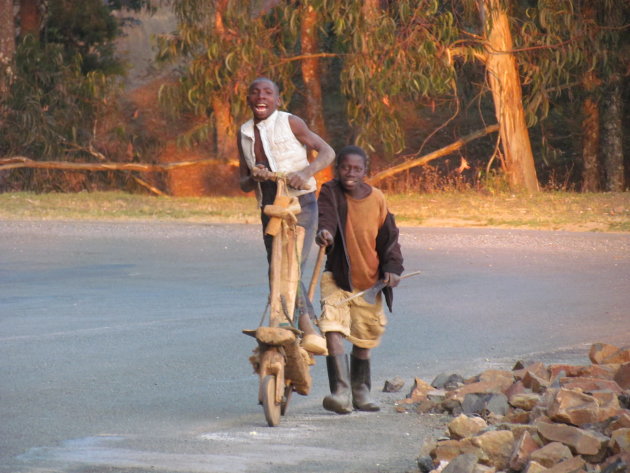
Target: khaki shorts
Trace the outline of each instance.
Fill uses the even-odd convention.
[[[375,304],[369,304],[362,297],[358,297],[337,307],[334,305],[360,291],[349,292],[341,289],[336,285],[331,272],[324,272],[321,281],[321,300],[322,312],[318,324],[322,333],[331,332],[339,332],[344,336],[354,345],[361,348],[371,349],[379,345],[387,323],[387,319],[383,311],[382,294],[378,293]]]

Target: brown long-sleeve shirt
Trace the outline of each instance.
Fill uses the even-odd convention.
[[[332,272],[336,283],[340,288],[349,291],[359,288],[353,286],[351,277],[352,269],[355,263],[349,252],[347,239],[348,203],[347,197],[338,181],[334,179],[322,185],[318,200],[319,214],[318,231],[324,229],[328,230],[334,238],[334,244],[328,248],[325,270]],[[378,278],[383,278],[385,271],[401,275],[404,269],[403,264],[403,258],[398,240],[399,232],[393,215],[386,209],[384,221],[380,222],[380,215],[376,214],[366,217],[377,228],[374,245],[378,259]],[[393,292],[391,287],[385,287],[383,291],[389,310],[391,311],[393,299]]]

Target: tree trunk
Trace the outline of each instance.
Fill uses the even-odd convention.
[[[231,108],[229,102],[219,95],[212,98],[212,105],[214,121],[214,125],[216,132],[216,158],[224,162],[234,159],[238,156],[238,152],[236,148],[236,139],[235,128],[233,118],[230,112]]]
[[[364,0],[361,6],[361,10],[363,18],[366,24],[363,35],[370,35],[378,26],[378,17],[381,8],[380,4],[380,0]],[[376,58],[368,48],[367,42],[362,41],[360,51],[367,60],[372,73],[375,73],[375,69],[379,64],[376,63]]]
[[[373,22],[375,17],[377,16],[378,11],[381,7],[381,0],[364,0],[362,7],[362,12],[367,21]]]
[[[597,76],[594,71],[589,71],[582,77],[582,82],[586,97],[582,105],[582,121],[581,126],[582,136],[581,145],[583,169],[582,174],[582,192],[597,192],[601,190],[601,167],[599,162],[600,142],[600,112],[599,105],[593,92],[601,85],[601,81]],[[590,18],[594,14],[589,10],[584,10],[586,15]]]
[[[237,159],[236,139],[235,128],[229,100],[217,91],[210,99],[214,132],[214,140],[210,139],[207,142],[208,147],[214,150],[208,154],[220,161],[226,162]],[[169,189],[175,195],[184,195],[195,196],[209,195],[212,191],[211,172],[207,166],[193,166],[169,172]],[[215,32],[220,35],[227,35],[222,15],[227,7],[227,0],[217,0],[214,9],[214,24]],[[175,160],[182,160],[179,156],[182,152],[171,146],[169,155],[175,156]],[[196,147],[185,152],[194,154],[199,153]],[[199,158],[204,156],[199,154]]]
[[[217,94],[212,98],[212,105],[216,138],[216,150],[218,159],[227,161],[231,159],[235,159],[238,155],[236,147],[236,139],[235,128],[231,111],[231,107],[228,99]],[[222,15],[227,7],[227,0],[221,0],[216,4],[215,17],[215,29],[218,34],[225,37],[226,33]]]
[[[301,69],[306,91],[306,121],[311,129],[325,140],[328,141],[328,135],[326,129],[323,112],[321,78],[319,58],[307,58],[302,60]],[[310,5],[306,5],[302,15],[301,30],[301,47],[303,55],[310,55],[318,52],[318,12]],[[328,166],[321,171],[315,176],[318,184],[328,181],[333,177],[332,167]],[[314,159],[315,155],[310,155],[309,160]]]
[[[583,113],[583,118],[581,126],[582,130],[582,158],[583,162],[582,183],[581,191],[585,192],[596,192],[600,190],[600,173],[598,161],[598,155],[600,140],[599,127],[600,121],[598,103],[591,97],[587,97],[584,102],[582,107]]]
[[[602,111],[602,151],[606,183],[606,191],[622,192],[624,189],[624,159],[622,142],[623,138],[622,113],[622,97],[619,76],[614,76],[605,90]]]
[[[15,52],[15,27],[13,9],[13,0],[0,0],[0,95],[5,95],[12,78],[12,71],[11,66]]]
[[[509,185],[514,190],[524,190],[536,193],[539,189],[532,150],[523,110],[521,86],[515,57],[511,52],[513,45],[508,16],[500,0],[483,0],[482,11],[486,17],[484,21],[487,42],[486,51],[486,68],[488,80],[493,96],[495,111],[500,129],[500,135]]]
[[[602,135],[601,146],[602,163],[604,168],[605,182],[605,189],[609,191],[622,192],[625,187],[625,179],[623,145],[623,128],[622,121],[623,114],[622,81],[620,70],[624,71],[624,64],[622,60],[616,71],[606,77],[606,83],[603,89],[603,96],[601,114]],[[624,9],[619,7],[615,2],[603,2],[603,13],[605,25],[615,32],[610,37],[609,48],[613,51],[620,51],[621,37],[625,21],[624,14]]]
[[[38,0],[20,0],[20,13],[21,25],[20,36],[23,37],[30,34],[34,39],[39,40],[41,18]]]

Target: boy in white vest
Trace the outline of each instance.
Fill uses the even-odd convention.
[[[270,218],[262,212],[264,205],[273,204],[276,193],[276,183],[268,180],[271,173],[276,172],[286,173],[289,195],[298,198],[302,210],[297,216],[299,225],[305,228],[305,235],[301,263],[303,268],[314,240],[318,215],[315,174],[330,165],[335,157],[334,150],[319,136],[311,130],[302,119],[289,113],[277,110],[280,105],[279,89],[275,82],[267,78],[256,78],[248,88],[247,103],[253,113],[253,118],[242,125],[237,138],[239,152],[240,188],[245,192],[255,191],[261,211],[261,220],[263,229],[263,236],[269,262],[271,258],[272,237],[264,234],[264,230]],[[303,332],[302,346],[313,354],[327,355],[326,340],[315,331],[310,319],[314,312],[302,283],[299,293],[302,307],[307,307],[307,311],[300,311],[298,326]],[[306,154],[310,148],[318,153],[316,157],[310,164]]]

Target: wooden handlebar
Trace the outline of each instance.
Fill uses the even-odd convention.
[[[293,187],[288,185],[287,178],[287,173],[283,172],[271,172],[267,179],[264,180],[268,181],[277,182],[282,180],[283,181],[284,181],[287,186],[293,188]],[[309,190],[310,188],[307,183],[297,188],[294,189],[301,190]]]

